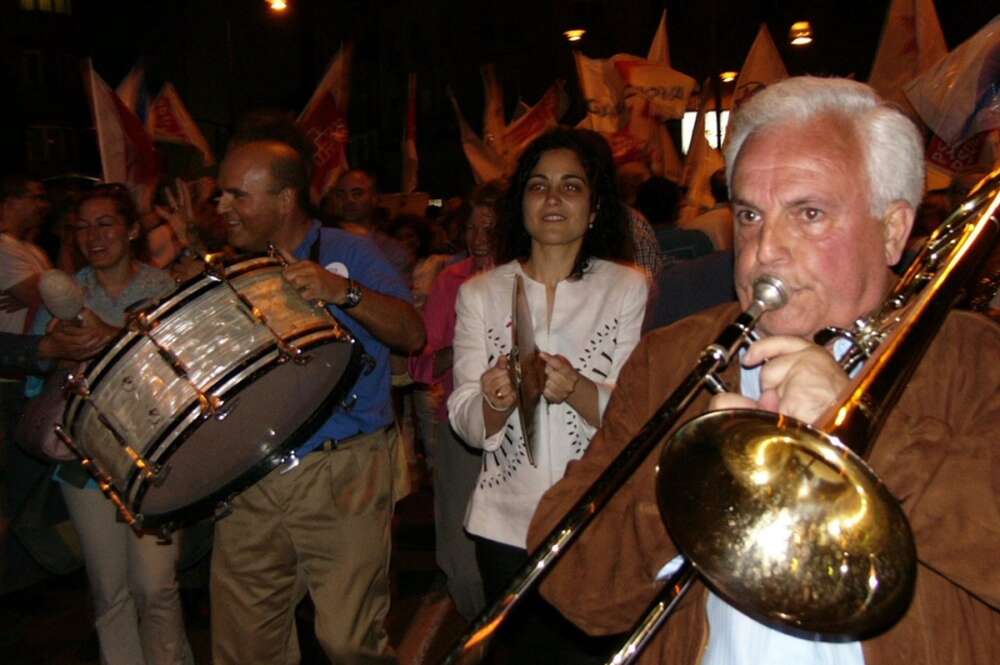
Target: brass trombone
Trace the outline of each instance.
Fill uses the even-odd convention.
[[[936,230],[882,307],[849,330],[833,330],[817,335],[820,344],[839,336],[852,344],[840,363],[849,374],[863,362],[864,370],[851,381],[846,397],[811,427],[782,415],[750,410],[719,411],[696,417],[680,428],[663,447],[656,488],[661,515],[684,560],[612,662],[632,662],[698,574],[721,597],[747,615],[786,631],[835,639],[859,639],[890,626],[908,605],[915,577],[916,557],[910,529],[899,505],[862,459],[930,342],[1000,233],[1000,168],[977,185],[966,202]],[[718,393],[727,390],[718,375],[750,340],[761,315],[784,305],[787,297],[780,281],[765,277],[754,285],[754,302],[700,354],[696,366],[533,553],[497,603],[482,613],[459,639],[444,663],[477,663],[505,618],[665,437],[702,388]]]

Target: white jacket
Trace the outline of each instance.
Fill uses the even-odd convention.
[[[598,385],[599,412],[603,414],[620,369],[639,340],[647,296],[647,282],[639,271],[609,261],[593,259],[580,280],[563,280],[557,285],[551,321],[547,326],[545,285],[526,276],[516,260],[470,280],[460,287],[453,349],[455,389],[448,399],[449,419],[454,429],[468,445],[485,450],[478,482],[467,508],[465,525],[469,533],[524,549],[529,521],[542,494],[563,476],[567,463],[582,456],[596,430],[566,403],[549,405],[543,398],[537,412],[536,436],[538,440],[537,469],[528,463],[517,412],[513,412],[503,429],[486,439],[480,383],[481,375],[511,349],[511,303],[516,274],[522,275],[533,324],[535,341],[539,350],[566,357],[577,371]]]

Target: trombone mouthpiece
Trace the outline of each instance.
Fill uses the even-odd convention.
[[[768,275],[764,275],[757,278],[753,284],[753,297],[756,305],[758,302],[762,313],[765,312],[779,309],[787,303],[788,297],[787,291],[783,283],[779,278]]]

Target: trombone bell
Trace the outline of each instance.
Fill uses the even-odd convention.
[[[842,641],[863,639],[887,629],[905,612],[912,596],[916,570],[916,555],[910,528],[899,503],[860,457],[830,435],[786,416],[755,410],[714,411],[693,419],[677,431],[660,456],[656,491],[661,516],[677,549],[691,561],[712,591],[742,612],[767,625],[803,637]]]

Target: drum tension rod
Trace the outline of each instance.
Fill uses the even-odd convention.
[[[105,496],[117,509],[122,520],[138,534],[141,530],[141,518],[132,513],[125,504],[120,494],[114,486],[111,477],[96,467],[92,458],[85,455],[60,425],[56,425],[55,432],[58,437],[79,459],[83,467],[97,483],[101,491]]]
[[[128,442],[94,400],[83,376],[77,376],[70,374],[66,380],[66,389],[73,392],[80,397],[93,408],[98,420],[111,434],[120,447],[132,461],[145,480],[150,482],[155,486],[161,485],[169,471],[149,462],[138,453]],[[69,437],[64,431],[60,438],[64,436]],[[74,451],[78,449],[69,444]],[[86,458],[78,452],[82,459]]]
[[[215,415],[224,402],[217,396],[208,394],[197,386],[191,378],[188,370],[177,354],[165,347],[152,335],[152,331],[158,326],[158,321],[150,320],[145,311],[138,311],[131,314],[128,318],[129,329],[136,333],[143,335],[154,347],[158,354],[171,369],[177,377],[186,382],[195,393],[198,400],[201,418],[206,418]]]
[[[208,272],[212,278],[224,284],[235,296],[241,305],[240,311],[253,323],[264,326],[273,338],[279,351],[278,361],[283,363],[292,360],[297,364],[304,365],[310,361],[311,357],[296,346],[285,341],[271,326],[264,312],[232,284],[225,275],[224,266],[217,261],[208,264]],[[271,255],[279,259],[283,266],[288,264],[276,253]],[[269,251],[274,247],[269,245]]]

